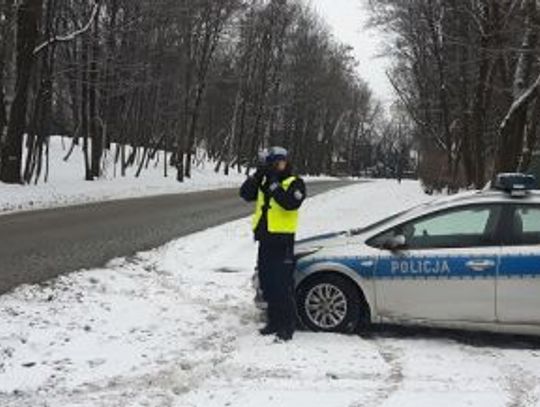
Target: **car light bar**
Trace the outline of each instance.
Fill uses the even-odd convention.
[[[493,185],[495,189],[507,192],[513,197],[522,197],[527,195],[529,191],[535,189],[537,185],[536,178],[532,175],[520,173],[502,173],[498,174]]]

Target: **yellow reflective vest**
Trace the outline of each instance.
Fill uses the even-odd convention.
[[[271,198],[269,202],[269,207],[267,213],[267,224],[268,232],[273,233],[278,233],[293,234],[297,232],[299,210],[287,210],[280,206],[274,198]],[[253,230],[256,229],[263,214],[263,210],[265,203],[265,196],[263,191],[259,188],[255,211],[253,218]],[[296,177],[292,176],[280,182],[282,188],[287,191],[292,183],[296,180]]]

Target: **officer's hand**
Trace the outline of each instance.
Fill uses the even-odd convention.
[[[253,176],[254,179],[257,183],[259,185],[262,183],[263,179],[266,175],[266,173],[267,171],[265,166],[258,166],[256,171]]]
[[[270,171],[267,175],[268,184],[270,193],[274,193],[276,189],[280,187],[279,179],[278,175],[274,172]]]

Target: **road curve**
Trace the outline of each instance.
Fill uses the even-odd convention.
[[[253,206],[241,202],[236,188],[219,190],[159,196],[115,201],[45,210],[39,210],[17,214],[0,216],[0,294],[5,293],[17,286],[26,283],[39,283],[60,275],[86,268],[101,267],[114,258],[127,256],[157,247],[171,240],[217,225],[246,216],[251,212]],[[352,184],[348,181],[311,182],[307,188],[310,196]]]

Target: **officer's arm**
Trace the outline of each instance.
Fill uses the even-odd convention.
[[[282,207],[287,210],[294,210],[299,209],[306,197],[306,188],[305,184],[303,180],[299,178],[292,182],[286,192],[278,183],[274,183],[270,186],[270,190],[275,201]]]
[[[242,185],[240,189],[240,195],[246,202],[251,202],[256,201],[260,182],[257,178],[253,177],[249,177]]]

